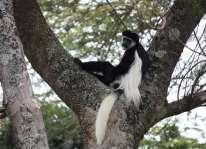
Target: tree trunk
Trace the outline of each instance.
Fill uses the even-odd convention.
[[[22,42],[25,48],[25,53],[33,67],[67,105],[76,113],[79,118],[80,123],[84,136],[84,140],[85,148],[92,149],[107,149],[111,148],[118,149],[129,149],[136,148],[146,132],[156,123],[169,115],[174,114],[178,112],[171,112],[169,105],[166,100],[167,95],[167,91],[174,68],[182,52],[184,45],[197,24],[198,24],[206,9],[201,7],[206,5],[205,0],[195,0],[195,5],[192,5],[194,1],[182,0],[176,0],[171,10],[168,14],[164,28],[157,33],[151,45],[149,52],[152,62],[149,74],[142,84],[141,93],[143,101],[143,105],[140,107],[140,111],[137,111],[135,107],[126,105],[124,102],[118,101],[115,105],[111,114],[104,142],[99,146],[96,145],[96,141],[94,135],[94,125],[96,113],[103,98],[111,91],[101,84],[95,78],[79,69],[79,68],[73,61],[73,59],[60,44],[53,33],[50,29],[42,15],[36,0],[15,0],[14,6],[15,18]]]
[[[41,110],[41,106],[33,95],[30,81],[28,73],[26,67],[23,51],[23,47],[17,34],[15,23],[13,16],[13,11],[12,0],[1,0],[0,3],[0,77],[3,89],[4,101],[6,104],[8,115],[11,121],[13,130],[14,148],[21,149],[49,149],[42,116]]]

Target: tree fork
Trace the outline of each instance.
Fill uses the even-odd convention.
[[[168,14],[164,28],[158,32],[153,41],[150,48],[149,53],[153,62],[151,68],[149,75],[142,83],[142,97],[144,102],[139,113],[134,107],[128,107],[119,102],[115,106],[109,121],[105,139],[103,145],[98,147],[100,149],[106,149],[114,147],[121,149],[130,149],[135,148],[144,135],[154,124],[167,116],[168,110],[165,108],[167,104],[166,97],[171,75],[187,40],[195,27],[199,22],[205,11],[195,12],[192,4],[186,0],[176,0],[170,11]],[[96,113],[102,98],[110,92],[93,77],[80,70],[74,63],[72,57],[66,52],[58,41],[46,22],[40,11],[39,7],[36,0],[15,0],[14,6],[15,18],[22,42],[25,48],[24,49],[27,56],[33,67],[52,88],[64,102],[74,110],[78,116],[85,136],[85,148],[97,148],[94,136],[94,124]],[[196,0],[195,2],[199,4],[205,4],[205,0]],[[177,41],[181,39],[181,44]]]

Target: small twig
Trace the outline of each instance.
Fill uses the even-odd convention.
[[[194,81],[192,87],[191,92],[191,96],[193,96],[196,85],[201,77],[206,73],[206,65],[203,65],[199,72],[198,72],[197,76]]]
[[[119,15],[116,10],[109,1],[110,0],[106,0],[106,1],[112,9],[115,14],[118,18],[118,19],[122,25],[123,25],[126,30],[127,28],[127,27],[124,23]]]
[[[2,119],[6,117],[6,108],[4,107],[0,107],[0,119]]]
[[[179,39],[179,38],[176,38],[178,40],[179,43],[185,46],[187,49],[193,52],[199,54],[199,55],[205,56],[203,53],[200,53],[200,52],[196,51],[188,46],[187,44],[184,44],[184,42]],[[197,46],[198,46],[198,43]],[[197,49],[195,48],[195,49]]]
[[[206,60],[203,60],[198,62],[192,66],[191,67],[184,75],[182,79],[179,84],[177,94],[177,98],[179,102],[180,98],[179,99],[180,95],[180,91],[181,85],[184,80],[184,79],[191,70],[192,72],[192,68],[193,69],[198,65],[201,63],[206,62]]]
[[[204,56],[206,56],[206,53],[205,53],[203,48],[202,47],[200,43],[200,41],[197,36],[196,32],[194,30],[194,36],[197,42],[200,49]],[[205,31],[205,28],[204,29]],[[201,39],[201,38],[200,37],[200,39]]]

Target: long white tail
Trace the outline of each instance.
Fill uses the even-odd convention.
[[[102,144],[102,142],[104,138],[107,125],[108,119],[109,121],[109,116],[111,112],[113,106],[118,97],[115,93],[112,93],[110,94],[106,97],[104,99],[101,104],[98,112],[96,118],[96,128],[95,132],[97,143],[98,144]]]

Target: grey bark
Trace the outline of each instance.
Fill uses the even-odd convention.
[[[48,149],[47,137],[45,131],[41,110],[41,106],[33,95],[30,81],[25,62],[22,44],[17,34],[17,30],[15,25],[15,21],[13,15],[13,9],[12,0],[1,0],[0,3],[0,78],[2,85],[3,89],[4,101],[6,104],[8,115],[11,121],[13,130],[12,134],[14,139],[14,148],[19,149]]]
[[[140,108],[141,111],[137,111],[136,107],[126,105],[122,102],[117,102],[113,110],[108,126],[105,139],[102,145],[97,147],[103,149],[113,148],[124,149],[130,149],[135,148],[148,130],[156,123],[164,118],[186,111],[201,105],[204,101],[194,105],[194,107],[177,109],[174,103],[168,104],[166,100],[167,95],[167,91],[174,68],[182,52],[184,45],[192,32],[206,11],[206,0],[196,0],[192,1],[184,0],[176,0],[166,18],[166,23],[162,30],[158,31],[153,41],[149,50],[149,54],[152,61],[152,65],[149,73],[146,79],[142,81],[141,92],[143,100],[143,104]],[[106,88],[98,81],[93,77],[80,70],[79,67],[74,64],[73,59],[63,48],[50,29],[41,13],[38,5],[35,0],[15,0],[14,6],[15,18],[22,42],[24,46],[26,55],[34,68],[68,106],[74,110],[78,117],[83,131],[85,140],[84,139],[85,148],[97,148],[94,135],[94,124],[96,112],[103,97],[111,91]],[[190,100],[201,99],[205,99],[204,97],[196,98],[193,96]],[[187,105],[184,101],[181,106],[183,107]]]

